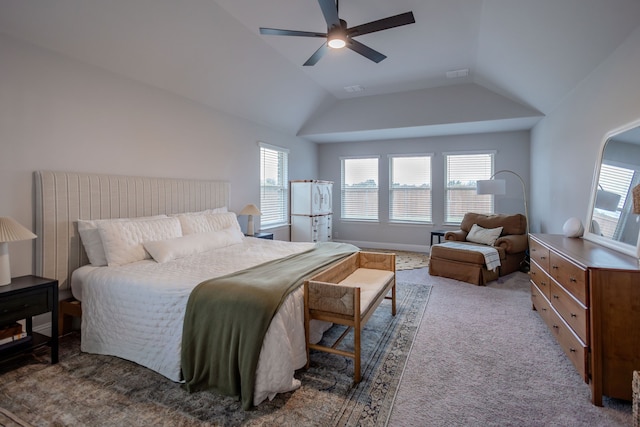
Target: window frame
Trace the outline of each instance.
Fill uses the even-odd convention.
[[[490,214],[495,213],[495,202],[494,195],[475,195],[476,204],[482,204],[478,200],[488,199],[489,206],[488,211],[484,209],[471,206],[467,207],[463,206],[461,210],[460,220],[454,220],[454,216],[450,215],[450,195],[452,191],[468,191],[473,190],[475,194],[477,180],[487,180],[491,178],[495,172],[495,160],[497,152],[494,150],[480,150],[476,151],[443,152],[444,164],[444,183],[443,218],[444,225],[459,225],[464,217],[464,213],[469,212],[476,212]],[[454,187],[450,186],[449,165],[449,158],[457,156],[490,156],[490,170],[485,175],[475,177],[475,180],[468,180],[467,183],[473,182],[473,186],[469,185],[462,187]],[[472,201],[464,202],[470,204],[474,201]]]
[[[262,142],[258,143],[260,149],[259,160],[259,164],[260,170],[259,174],[260,186],[260,210],[262,214],[260,218],[260,228],[263,230],[286,226],[289,224],[289,181],[288,177],[289,173],[289,149],[269,144]],[[268,186],[264,184],[266,180],[264,167],[266,160],[264,156],[266,150],[270,152],[275,152],[278,157],[277,163],[278,173],[276,185]],[[281,198],[276,203],[277,218],[270,220],[269,216],[270,209],[267,208],[267,202],[265,196],[267,188],[281,192]]]
[[[434,153],[418,153],[416,154],[389,154],[388,157],[389,185],[388,189],[389,193],[389,201],[388,205],[389,209],[388,215],[389,223],[394,223],[398,224],[402,223],[407,224],[433,224],[433,163]],[[408,159],[410,158],[423,158],[428,159],[428,190],[429,194],[427,204],[427,210],[426,219],[418,219],[398,218],[398,214],[394,218],[394,192],[402,191],[406,191],[406,189],[402,190],[394,188],[394,169],[393,164],[395,159]],[[418,186],[416,190],[420,189]]]
[[[340,157],[341,167],[340,196],[340,202],[341,206],[340,219],[344,221],[373,222],[379,222],[380,220],[379,208],[380,200],[380,155],[364,155],[362,156],[346,156]],[[376,176],[375,183],[376,181],[375,194],[375,217],[363,215],[364,216],[345,216],[345,207],[348,203],[345,203],[346,188],[345,179],[345,161],[354,160],[359,160],[357,159],[365,160],[367,159],[376,160]]]

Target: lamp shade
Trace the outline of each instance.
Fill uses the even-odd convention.
[[[481,195],[502,195],[506,194],[506,181],[501,179],[491,179],[489,180],[480,180],[476,181],[476,194]]]
[[[19,223],[13,219],[9,217],[0,217],[0,242],[8,242],[26,240],[33,239],[37,237],[36,235],[27,229]]]
[[[616,211],[621,197],[619,194],[599,189],[597,191],[596,198],[595,207],[602,210],[611,211]]]
[[[248,204],[240,211],[239,215],[248,215],[247,230],[246,234],[249,236],[254,236],[254,230],[253,215],[261,215],[260,210],[253,204]]]
[[[8,247],[8,242],[27,240],[36,238],[37,236],[16,221],[9,217],[0,217],[0,286],[9,285],[11,281],[10,265]]]
[[[261,213],[259,209],[253,204],[247,204],[239,213],[239,215],[261,215]]]

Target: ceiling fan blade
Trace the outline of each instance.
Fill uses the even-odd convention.
[[[318,0],[321,9],[325,19],[328,28],[331,28],[335,26],[340,27],[340,20],[338,16],[338,11],[337,6],[334,0]]]
[[[326,43],[323,43],[321,47],[302,65],[307,66],[312,66],[316,64],[328,50],[328,47]]]
[[[351,37],[353,37],[370,33],[396,27],[405,25],[415,23],[415,19],[412,12],[407,12],[402,14],[397,15],[360,25],[347,29],[347,34]]]
[[[292,36],[311,37],[327,37],[326,33],[309,32],[305,31],[290,30],[269,28],[261,28],[259,29],[261,34],[268,35]]]
[[[386,56],[367,46],[355,40],[351,39],[347,43],[346,47],[364,56],[374,62],[378,63],[385,59]]]

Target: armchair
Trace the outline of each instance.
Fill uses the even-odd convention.
[[[474,213],[466,213],[462,221],[459,230],[445,232],[445,241],[452,241],[463,242],[471,247],[479,243],[467,242],[467,237],[474,224],[486,229],[503,228],[501,233],[492,246],[498,251],[501,265],[497,271],[487,270],[483,255],[474,251],[437,245],[432,247],[429,271],[431,275],[443,276],[484,286],[487,282],[517,271],[525,258],[528,244],[526,217],[521,214],[507,215],[501,214],[489,215]]]

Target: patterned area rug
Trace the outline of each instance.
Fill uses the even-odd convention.
[[[12,413],[4,409],[0,408],[0,427],[31,427],[31,425],[22,420],[18,417]]]
[[[362,248],[363,251],[376,252],[391,252],[396,254],[396,271],[416,269],[428,267],[429,263],[429,255],[425,253],[419,252],[406,251],[386,249],[378,249]]]
[[[243,411],[237,400],[206,392],[189,394],[177,384],[145,368],[119,358],[88,354],[79,351],[79,336],[76,332],[61,339],[60,364],[48,365],[48,351],[25,358],[16,366],[0,368],[0,406],[35,426],[76,426],[80,425],[103,426],[189,426],[212,425],[231,426],[240,425],[263,426],[373,426],[386,424],[407,358],[430,295],[431,286],[422,284],[398,283],[398,310],[395,318],[390,315],[390,301],[384,301],[365,326],[362,342],[362,382],[353,386],[353,363],[351,359],[319,352],[311,352],[311,368],[295,373],[302,383],[301,389],[279,395],[249,411]],[[326,333],[327,338],[333,338],[342,333],[341,327],[335,326]],[[348,336],[341,345],[350,346],[353,340]]]

